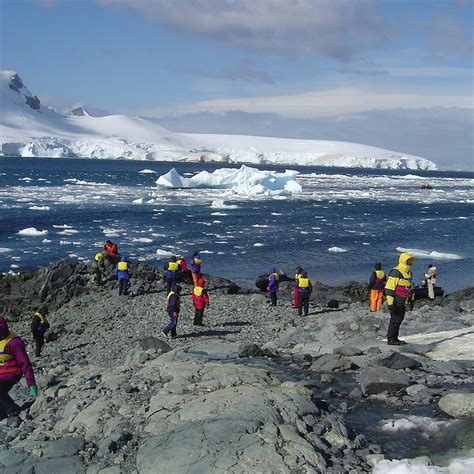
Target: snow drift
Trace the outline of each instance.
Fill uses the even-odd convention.
[[[332,141],[291,139],[230,135],[188,134],[171,132],[153,122],[137,117],[122,115],[93,117],[79,106],[62,114],[52,109],[41,107],[40,99],[31,93],[14,71],[0,71],[0,156],[33,157],[72,157],[109,159],[122,158],[142,160],[210,162],[296,165],[310,165],[396,169],[410,169],[433,170],[437,168],[433,162],[420,157],[360,144]]]

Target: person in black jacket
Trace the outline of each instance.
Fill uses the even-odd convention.
[[[181,286],[179,285],[173,284],[171,290],[168,294],[167,299],[167,312],[170,318],[170,322],[162,329],[161,335],[167,338],[174,338],[178,335],[176,330],[180,309],[180,300]]]
[[[49,312],[47,306],[41,306],[34,314],[31,325],[31,329],[33,337],[36,344],[35,353],[36,357],[40,357],[42,348],[44,345],[44,335],[46,331],[51,327],[47,319],[47,316]]]

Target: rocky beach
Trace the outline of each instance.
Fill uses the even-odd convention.
[[[129,296],[118,296],[117,284],[111,276],[101,287],[95,286],[90,265],[63,261],[51,267],[0,278],[0,305],[12,328],[28,345],[40,392],[36,399],[29,398],[23,380],[11,392],[13,398],[24,407],[19,419],[0,420],[0,472],[11,473],[221,473],[236,472],[314,473],[405,472],[465,473],[474,471],[472,418],[474,414],[474,287],[429,301],[420,299],[401,325],[401,337],[409,343],[405,346],[388,346],[384,340],[389,318],[388,312],[369,313],[367,285],[354,282],[335,288],[315,282],[308,317],[299,317],[292,308],[288,283],[282,283],[277,307],[270,307],[266,295],[205,274],[211,303],[204,316],[205,327],[193,326],[192,287],[183,283],[182,305],[177,338],[169,341],[159,335],[168,318],[165,310],[166,288],[161,270],[140,264],[134,267]],[[33,313],[41,303],[49,306],[51,329],[41,358],[35,358],[29,327]],[[409,445],[425,438],[444,446],[444,453],[420,446],[414,456],[394,456],[386,438],[407,437]],[[375,428],[371,425],[376,410],[380,415]],[[332,299],[338,302],[338,308],[327,307]]]

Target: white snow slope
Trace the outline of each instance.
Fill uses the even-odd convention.
[[[226,163],[241,163],[295,165],[312,165],[393,169],[408,169],[431,170],[438,169],[434,163],[424,158],[354,143],[317,140],[305,140],[229,135],[185,134],[171,132],[156,124],[141,118],[122,115],[95,117],[88,115],[79,116],[62,114],[54,110],[41,107],[38,99],[32,95],[14,71],[0,71],[0,156],[42,157],[121,158],[141,160],[174,161],[216,161]]]

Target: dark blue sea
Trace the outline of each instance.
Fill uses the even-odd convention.
[[[366,281],[378,260],[386,270],[396,263],[400,249],[410,249],[417,255],[413,271],[416,282],[421,281],[425,269],[430,262],[438,268],[439,284],[449,292],[473,285],[474,249],[473,241],[474,189],[474,173],[401,171],[307,167],[290,167],[300,172],[296,180],[304,187],[301,193],[289,197],[262,196],[250,197],[233,195],[227,190],[205,189],[158,189],[154,181],[173,167],[181,174],[190,176],[203,169],[210,172],[227,165],[107,160],[0,158],[0,272],[29,270],[48,265],[60,259],[83,260],[92,258],[107,238],[117,242],[121,253],[132,261],[142,261],[161,267],[170,254],[181,254],[188,258],[194,251],[201,251],[204,272],[229,278],[251,287],[256,277],[274,265],[292,275],[296,265],[304,266],[311,279],[336,285],[351,280]],[[283,172],[286,167],[258,166],[259,169]],[[422,189],[422,185],[429,183],[433,189]]]

